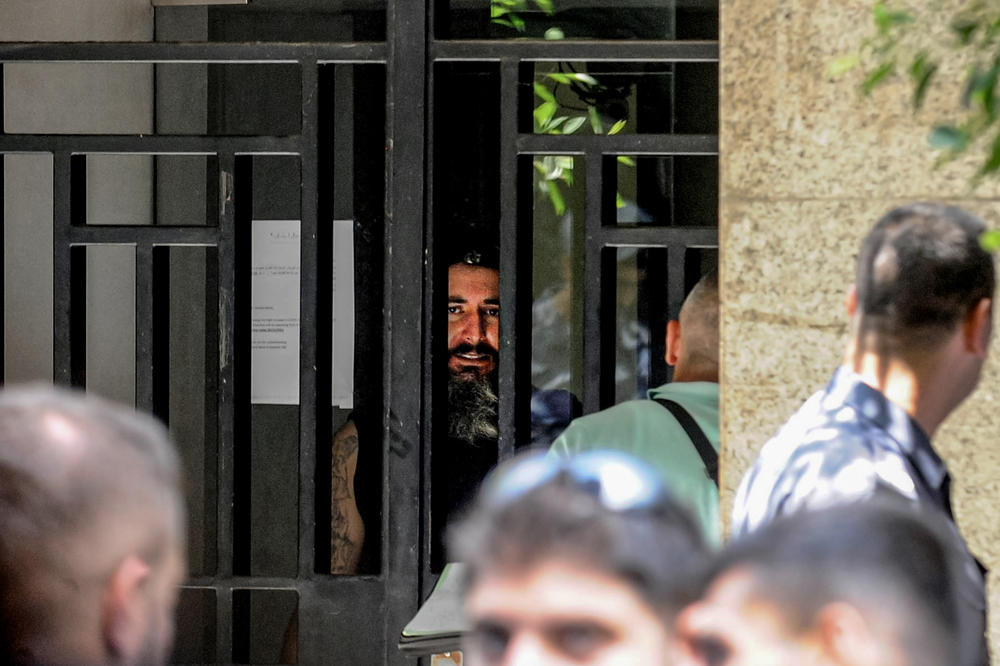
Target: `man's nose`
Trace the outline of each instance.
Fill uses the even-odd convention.
[[[477,344],[486,338],[487,330],[486,321],[485,317],[477,314],[468,314],[463,322],[462,333],[463,341],[473,344]]]
[[[547,653],[544,644],[539,637],[529,632],[522,632],[516,634],[508,644],[507,649],[502,662],[503,666],[543,666],[556,663],[553,659],[553,655]]]

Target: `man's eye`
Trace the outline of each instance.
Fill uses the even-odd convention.
[[[558,628],[552,631],[550,639],[559,652],[575,660],[584,660],[607,645],[613,638],[613,633],[608,629],[597,625],[587,624],[575,624]]]
[[[485,309],[485,313],[489,316],[494,317],[499,317],[500,313],[500,307],[491,307]]]
[[[500,661],[506,652],[511,637],[510,632],[504,627],[494,624],[479,624],[470,633],[469,640],[474,649],[486,664]]]
[[[448,305],[448,314],[455,315],[462,313],[462,307],[459,305]]]
[[[691,648],[694,653],[699,656],[706,666],[724,666],[729,660],[731,656],[731,649],[722,639],[712,636],[703,636],[691,641]]]

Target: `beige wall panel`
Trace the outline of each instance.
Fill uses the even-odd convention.
[[[927,148],[926,135],[932,123],[951,119],[957,104],[961,64],[951,64],[940,73],[941,80],[955,82],[934,90],[921,113],[910,111],[908,84],[894,81],[865,99],[857,93],[860,71],[835,81],[826,73],[833,59],[857,47],[870,30],[870,2],[859,0],[723,0],[721,4],[720,217],[722,296],[722,357],[723,515],[727,523],[735,487],[761,447],[811,392],[823,386],[839,361],[846,334],[843,293],[852,278],[856,253],[862,237],[879,216],[896,205],[919,199],[945,200],[969,209],[1000,228],[1000,178],[973,189],[968,182],[979,155],[934,169],[935,155]],[[1000,352],[996,342],[979,388],[944,425],[934,440],[954,476],[954,501],[957,518],[975,553],[995,572],[1000,572],[1000,526],[994,518],[1000,505],[1000,417],[995,406],[1000,395]],[[991,613],[990,628],[995,653],[1000,645],[1000,613]],[[993,575],[990,588],[991,608],[1000,608],[1000,575]]]

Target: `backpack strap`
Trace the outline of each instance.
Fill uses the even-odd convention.
[[[672,414],[687,434],[702,460],[705,466],[705,474],[718,488],[718,454],[702,430],[687,411],[679,404],[672,400],[659,398],[654,399]]]

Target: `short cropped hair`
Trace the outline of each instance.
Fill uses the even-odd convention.
[[[958,576],[962,575],[959,558],[942,518],[895,497],[881,496],[870,501],[813,511],[803,511],[779,519],[735,541],[719,555],[706,577],[706,584],[735,569],[751,573],[754,598],[771,601],[778,608],[789,630],[797,633],[809,628],[825,604],[844,601],[872,617],[890,618],[911,664],[953,664],[959,649]]]
[[[859,334],[873,333],[887,351],[902,352],[912,347],[922,350],[935,344],[952,331],[981,299],[992,297],[995,287],[995,269],[992,255],[980,246],[979,238],[986,227],[982,220],[957,207],[936,203],[916,203],[892,210],[879,221],[863,241],[857,263],[856,288],[861,320]]]
[[[670,621],[697,593],[694,574],[703,566],[708,553],[699,529],[685,508],[672,501],[666,501],[653,508],[620,511],[606,508],[597,497],[576,485],[565,475],[557,476],[506,505],[496,507],[480,499],[463,519],[449,530],[449,553],[452,559],[466,563],[468,570],[467,584],[471,586],[487,573],[521,571],[551,560],[564,560],[603,572],[628,583],[665,620]]]
[[[29,387],[0,390],[0,659],[26,639],[64,630],[65,624],[74,622],[75,605],[131,551],[141,555],[150,566],[156,566],[171,549],[183,549],[184,515],[179,488],[179,467],[176,453],[168,440],[165,428],[151,417],[80,392],[48,387]]]
[[[719,282],[717,269],[713,269],[704,275],[687,295],[680,311],[681,334],[684,340],[682,351],[686,355],[688,364],[708,371],[717,370],[719,363]]]

